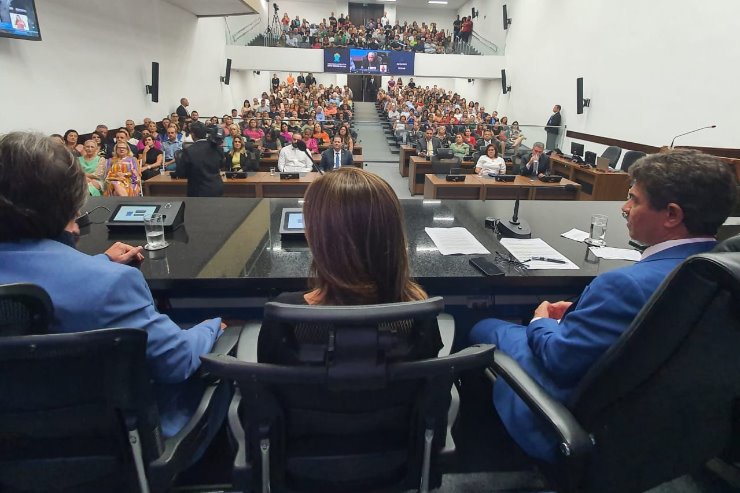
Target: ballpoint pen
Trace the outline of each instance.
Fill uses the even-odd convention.
[[[563,260],[545,257],[531,257],[531,258],[524,262],[533,261],[542,261],[546,262],[562,264],[566,264],[567,262]]]

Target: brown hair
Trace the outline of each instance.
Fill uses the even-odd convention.
[[[321,304],[340,305],[373,304],[426,299],[426,294],[421,287],[410,279],[407,252],[407,243],[400,204],[391,187],[379,177],[360,169],[347,167],[324,175],[312,183],[305,194],[304,213],[306,235],[312,256],[310,287],[317,291]]]

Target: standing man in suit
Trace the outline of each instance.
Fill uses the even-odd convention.
[[[207,130],[204,124],[200,122],[193,122],[190,128],[195,142],[180,153],[176,163],[176,172],[179,178],[187,178],[187,196],[192,197],[219,197],[223,195],[223,181],[220,174],[223,161],[223,153],[222,146],[224,134],[223,128],[215,126]],[[211,138],[207,139],[208,132],[212,133]]]
[[[730,167],[712,156],[692,150],[673,150],[666,153],[649,155],[636,162],[628,171],[633,181],[622,211],[631,238],[648,246],[638,263],[599,275],[585,289],[577,301],[544,302],[538,306],[530,323],[527,327],[496,319],[483,320],[474,326],[470,334],[471,343],[491,343],[519,362],[523,369],[542,386],[549,395],[565,404],[586,373],[619,338],[658,287],[674,268],[690,255],[710,251],[716,244],[715,233],[731,212],[735,202],[737,181]],[[557,441],[507,384],[500,379],[495,382],[493,394],[494,405],[510,435],[529,455],[552,462],[557,454],[553,446]]]
[[[297,78],[297,82],[298,86],[301,86],[303,83],[305,86],[306,82],[306,78],[303,73],[304,72],[300,72],[298,77]]]
[[[532,151],[526,159],[525,163],[521,170],[521,175],[525,176],[540,177],[547,175],[550,171],[550,164],[549,157],[544,152],[544,144],[540,142],[535,142],[533,145]]]
[[[322,154],[320,164],[320,168],[324,171],[336,170],[342,167],[347,167],[352,166],[353,162],[352,153],[342,148],[342,140],[340,136],[334,136],[332,143],[332,147],[326,150]]]
[[[425,131],[424,136],[417,140],[416,147],[417,155],[429,158],[435,154],[442,145],[440,140],[434,135],[432,128],[428,127]]]
[[[180,126],[182,126],[185,120],[189,115],[187,108],[189,106],[189,102],[187,98],[181,98],[180,102],[180,106],[177,107],[176,111],[178,118]]]
[[[545,129],[547,134],[546,147],[547,150],[551,150],[555,148],[557,143],[557,139],[560,131],[561,119],[561,106],[556,104],[553,108],[553,113],[548,120]]]

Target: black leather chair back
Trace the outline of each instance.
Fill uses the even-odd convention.
[[[147,332],[136,329],[105,329],[86,332],[8,337],[0,337],[0,467],[0,491],[138,491],[138,484],[129,443],[128,429],[138,428],[145,459],[158,457],[161,451],[157,410],[153,402],[145,356]]]
[[[0,337],[39,334],[47,333],[50,324],[53,318],[53,306],[49,296],[44,289],[36,285],[28,283],[0,285]]]
[[[622,152],[622,148],[615,146],[608,146],[604,151],[601,156],[609,159],[609,167],[615,168],[618,162]]]
[[[569,404],[579,422],[595,439],[595,447],[583,479],[584,491],[624,493],[642,491],[699,467],[726,447],[731,436],[733,403],[740,393],[740,256],[736,253],[709,253],[688,258],[659,288],[622,336],[585,376]]]
[[[298,362],[293,365],[242,362],[226,356],[203,356],[203,368],[216,375],[236,380],[241,391],[240,421],[245,429],[247,455],[253,463],[243,469],[253,471],[255,483],[260,484],[264,459],[260,458],[260,443],[269,438],[271,491],[298,491],[343,492],[375,491],[394,486],[406,489],[418,487],[423,460],[425,430],[433,429],[430,488],[440,485],[441,474],[437,465],[437,452],[444,446],[451,385],[457,372],[476,367],[481,369],[492,361],[493,347],[474,347],[448,357],[409,361],[406,357],[423,334],[420,330],[437,330],[436,317],[444,306],[441,297],[417,302],[364,306],[334,307],[301,306],[269,303],[265,306],[265,320],[279,321],[284,331],[282,339]]]
[[[459,168],[461,164],[461,160],[457,157],[453,157],[445,158],[440,155],[435,154],[431,158],[431,164],[432,170],[434,174],[449,174],[451,168]]]
[[[621,171],[627,172],[630,166],[639,159],[645,156],[646,153],[639,151],[627,151],[623,157],[621,167]]]

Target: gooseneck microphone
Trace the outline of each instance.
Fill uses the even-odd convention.
[[[503,237],[516,238],[531,238],[531,229],[527,221],[520,219],[518,215],[519,211],[519,205],[520,201],[519,194],[521,187],[517,187],[517,194],[515,202],[513,217],[507,221],[501,220],[497,226],[499,232]]]
[[[717,125],[709,125],[711,126],[707,126],[695,129],[675,136],[671,142],[670,146],[671,150],[674,146],[674,143],[676,139],[677,138],[683,136],[700,131],[705,129],[716,128]]]

